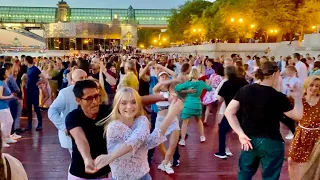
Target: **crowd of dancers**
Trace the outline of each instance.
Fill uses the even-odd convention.
[[[90,55],[84,55],[57,57],[6,57],[0,68],[0,111],[2,146],[7,148],[21,138],[24,131],[29,131],[33,129],[32,116],[33,109],[36,113],[38,125],[34,128],[38,131],[43,129],[41,111],[47,111],[49,118],[58,130],[60,145],[71,153],[71,162],[68,176],[69,180],[103,179],[132,180],[147,180],[152,179],[149,173],[155,149],[159,148],[164,160],[158,165],[158,169],[168,174],[174,174],[174,168],[184,161],[180,158],[179,149],[188,145],[188,123],[195,120],[199,131],[199,143],[206,143],[204,127],[212,116],[213,109],[217,108],[217,113],[214,117],[219,130],[217,135],[219,139],[217,150],[213,155],[224,160],[233,155],[228,146],[232,130],[238,135],[242,150],[240,154],[238,180],[251,180],[261,163],[263,179],[274,180],[279,179],[285,155],[284,144],[280,131],[282,124],[288,128],[290,133],[285,135],[285,139],[292,139],[289,151],[289,175],[292,180],[320,180],[319,152],[320,128],[320,55],[317,59],[306,53],[306,57],[298,53],[277,59],[273,57],[248,56],[243,59],[235,53],[229,59],[223,56],[213,59],[198,54],[187,56],[179,54],[170,55],[166,54],[156,55],[125,52],[106,54],[97,52]],[[27,127],[20,128],[20,116],[28,116]],[[7,159],[1,158],[0,172],[5,169]],[[27,176],[21,172],[20,180]],[[163,144],[168,140],[167,147]],[[17,162],[21,170],[22,165]]]

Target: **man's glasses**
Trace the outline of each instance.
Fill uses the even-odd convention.
[[[81,98],[79,99],[84,100],[88,103],[91,104],[93,101],[94,100],[98,101],[100,98],[100,94],[94,94],[96,95],[85,97],[87,98]]]

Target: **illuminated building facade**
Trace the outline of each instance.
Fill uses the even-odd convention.
[[[110,24],[113,20],[116,14],[118,19],[121,23],[125,23],[130,20],[135,22],[142,27],[150,25],[165,27],[168,19],[171,15],[171,9],[135,9],[131,6],[127,9],[96,8],[70,8],[66,2],[62,1],[58,3],[58,7],[22,7],[0,6],[0,22],[5,23],[39,23],[44,24],[58,22],[58,21],[65,22],[74,22],[97,23],[105,23]]]

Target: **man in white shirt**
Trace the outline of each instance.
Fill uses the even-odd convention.
[[[306,57],[306,61],[309,66],[308,71],[309,73],[313,71],[314,65],[314,59],[311,57]]]
[[[178,62],[174,64],[175,66],[175,73],[178,74],[181,72],[181,68],[183,63],[184,63],[184,59],[181,55],[178,59],[179,62]]]
[[[254,68],[256,65],[255,60],[251,59],[251,56],[248,55],[247,58],[247,63],[249,67],[249,69],[248,67],[249,73],[253,73],[254,72]]]
[[[77,69],[73,71],[72,76],[72,85],[67,87],[63,89],[59,92],[58,96],[51,105],[48,111],[48,116],[49,118],[57,128],[58,130],[59,139],[61,146],[62,147],[68,149],[71,155],[72,155],[72,142],[70,137],[67,133],[65,119],[68,114],[75,109],[77,109],[78,105],[75,96],[73,92],[74,84],[78,81],[79,81],[83,80],[87,78],[87,73],[81,69]]]
[[[295,67],[297,71],[298,75],[298,77],[302,82],[307,78],[308,74],[308,69],[306,65],[302,62],[300,60],[301,57],[299,53],[294,53],[293,56],[293,60],[295,63]]]

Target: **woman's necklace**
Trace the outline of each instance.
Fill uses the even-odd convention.
[[[306,101],[310,106],[314,106],[319,102],[320,96],[305,96]]]

